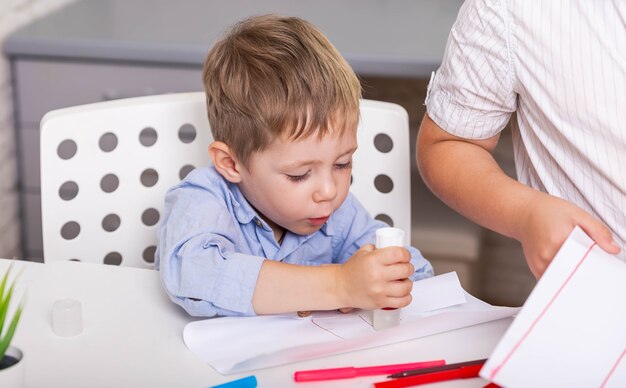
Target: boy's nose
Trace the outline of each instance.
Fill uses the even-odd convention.
[[[332,177],[327,177],[329,178],[324,178],[320,181],[316,190],[313,196],[314,201],[319,202],[327,201],[331,200],[336,196],[337,192],[337,185],[335,181]]]

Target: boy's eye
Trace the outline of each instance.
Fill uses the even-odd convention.
[[[335,168],[340,169],[348,169],[352,167],[352,161],[348,161],[350,162],[344,163],[335,164]]]
[[[309,174],[309,172],[306,173],[301,175],[292,175],[286,174],[288,180],[292,181],[290,182],[295,182],[295,183],[304,181],[308,176]]]

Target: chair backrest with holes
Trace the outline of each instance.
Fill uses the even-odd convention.
[[[410,245],[411,229],[411,214],[410,169],[412,161],[410,157],[409,138],[409,117],[405,109],[399,105],[391,103],[371,100],[361,100],[360,109],[360,123],[357,131],[358,149],[353,158],[353,166],[351,190],[373,217],[405,231],[405,243]]]
[[[208,165],[207,145],[212,139],[207,117],[203,93],[184,93],[117,100],[74,107],[50,112],[41,121],[41,175],[44,260],[77,260],[142,267],[152,267],[156,240],[156,229],[163,206],[164,193],[194,167]]]
[[[212,138],[207,118],[204,93],[196,92],[133,98],[85,105],[49,112],[41,121],[41,172],[44,260],[75,260],[150,268],[153,264],[157,228],[163,206],[164,193],[195,167],[211,164],[206,148]],[[409,240],[410,232],[410,167],[408,137],[408,116],[404,109],[394,104],[364,100],[361,104],[361,119],[358,135],[359,150],[355,153],[352,190],[372,215],[405,230]]]

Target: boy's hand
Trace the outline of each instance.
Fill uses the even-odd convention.
[[[366,309],[373,309],[387,307],[400,308],[408,305],[411,301],[412,282],[408,277],[414,273],[414,268],[410,261],[410,254],[404,247],[391,247],[376,249],[370,243],[359,249],[348,261],[338,267],[336,280],[340,298],[346,302],[344,306]]]
[[[611,254],[619,253],[620,248],[613,243],[611,231],[605,225],[583,210],[565,200],[540,192],[536,192],[529,201],[526,208],[523,212],[527,215],[521,219],[518,239],[521,243],[527,261],[531,271],[536,278],[540,278],[559,249],[576,224],[587,233],[602,249]]]

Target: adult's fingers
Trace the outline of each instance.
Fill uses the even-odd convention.
[[[615,243],[613,239],[612,233],[609,228],[599,221],[589,215],[579,220],[579,225],[602,249],[611,254],[618,254],[622,249],[617,245]]]

